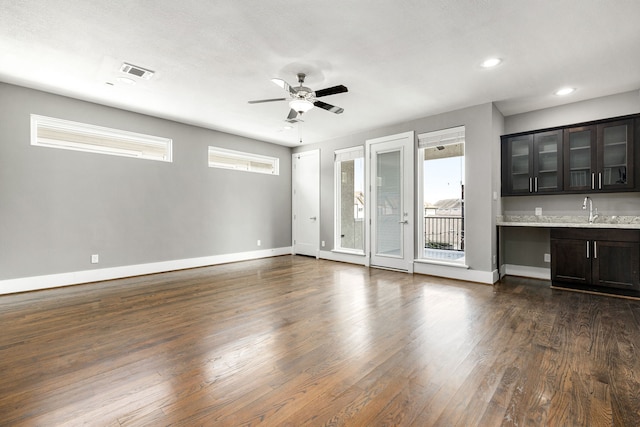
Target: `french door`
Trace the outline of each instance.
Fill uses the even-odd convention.
[[[414,131],[370,140],[366,143],[368,170],[366,186],[369,191],[369,221],[366,222],[368,239],[369,264],[374,267],[387,268],[413,272],[414,242]]]

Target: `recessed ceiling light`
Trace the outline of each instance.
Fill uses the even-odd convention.
[[[577,89],[570,87],[566,87],[560,89],[555,92],[555,95],[560,96],[564,96],[572,93]]]
[[[496,66],[500,64],[503,61],[499,58],[488,58],[490,59],[487,59],[480,65],[484,68],[491,68]]]

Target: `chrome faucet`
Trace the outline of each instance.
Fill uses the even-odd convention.
[[[587,201],[589,204],[589,219],[588,219],[590,224],[594,222],[598,217],[597,207],[595,210],[595,215],[593,209],[593,204],[591,198],[587,196],[584,200],[583,203],[582,209],[585,210],[587,209]]]

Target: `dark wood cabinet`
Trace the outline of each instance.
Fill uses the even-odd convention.
[[[503,143],[502,161],[503,195],[541,194],[559,192],[562,188],[562,134],[560,130],[521,135],[508,138]]]
[[[553,237],[553,233],[550,241],[551,251],[551,261],[552,281],[583,285],[591,284],[591,261],[587,253],[590,244],[588,240],[571,238],[567,235],[563,233],[560,237]]]
[[[594,186],[594,182],[596,162],[596,126],[582,126],[566,129],[564,132],[563,153],[564,163],[564,186],[567,191],[573,191],[590,192]]]
[[[551,229],[551,275],[553,284],[569,284],[579,288],[596,290],[609,288],[620,289],[636,292],[640,292],[640,230],[608,229]]]
[[[634,137],[640,127],[640,115],[625,117],[520,134],[506,135],[502,137],[502,196],[632,191],[637,190],[637,181],[634,175],[636,163],[640,153],[634,149]]]
[[[563,152],[564,162],[564,190],[568,192],[572,191],[587,192],[618,191],[634,190],[634,122],[631,118],[593,125],[568,128],[564,130]]]

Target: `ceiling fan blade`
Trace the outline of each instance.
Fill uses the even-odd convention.
[[[249,104],[263,103],[268,102],[280,101],[284,101],[288,98],[277,98],[273,99],[269,99],[257,100],[248,101]]]
[[[295,95],[296,91],[285,81],[281,79],[277,78],[275,78],[271,79],[271,81],[283,89],[291,94]]]
[[[316,100],[314,103],[314,106],[321,108],[334,113],[339,114],[343,113],[344,109],[340,107],[339,107]]]
[[[290,111],[288,115],[286,120],[288,121],[291,120],[296,119],[298,115],[298,112],[293,109],[290,109]]]
[[[320,97],[337,94],[340,93],[348,92],[348,88],[342,85],[337,85],[339,86],[336,86],[315,91],[315,98]]]

